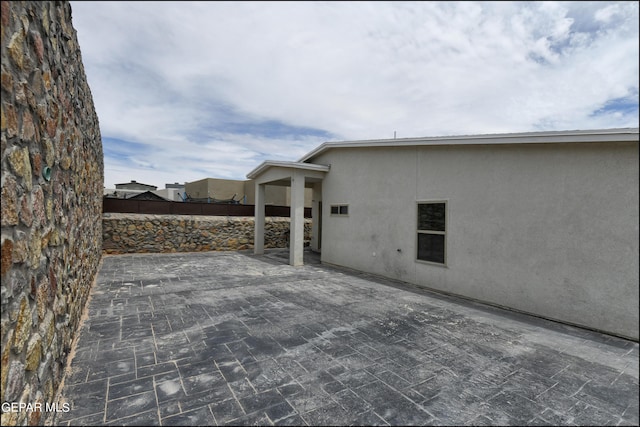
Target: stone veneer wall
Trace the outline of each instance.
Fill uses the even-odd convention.
[[[68,355],[101,260],[102,235],[101,230],[103,178],[103,154],[98,120],[84,70],[69,2],[1,1],[1,166],[1,264],[2,268],[1,311],[2,358],[1,389],[2,403],[53,404],[62,381]],[[1,425],[42,425],[51,414],[24,410],[20,412],[2,412]]]
[[[136,253],[187,252],[226,250],[240,250],[253,248],[254,224],[254,217],[201,216],[193,215],[161,215],[114,213],[105,213],[103,217],[103,251],[109,254]],[[265,222],[265,248],[285,248],[288,244],[288,234],[290,226],[290,219],[285,217],[266,217]],[[311,219],[305,219],[305,240],[309,241],[311,237]]]

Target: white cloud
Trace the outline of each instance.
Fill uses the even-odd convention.
[[[105,185],[134,179],[161,187],[166,183],[214,177],[242,178],[265,158],[296,160],[325,140],[381,138],[417,136],[638,126],[638,4],[634,2],[91,2],[72,2],[73,18],[105,141]],[[145,154],[117,158],[108,156],[107,137],[139,143]],[[136,167],[133,158],[147,167]]]

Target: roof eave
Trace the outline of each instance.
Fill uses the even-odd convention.
[[[590,142],[611,142],[638,141],[638,128],[618,128],[612,129],[534,132],[499,134],[470,135],[392,139],[326,142],[317,147],[299,160],[299,162],[307,162],[331,148],[360,148],[425,146],[448,145],[473,145],[506,144],[536,144]]]
[[[272,161],[268,160],[263,162],[257,167],[245,176],[249,179],[254,179],[259,176],[268,169],[272,167],[278,167],[294,169],[299,169],[315,171],[328,172],[329,170],[329,166],[325,165],[305,163],[301,162],[277,161]]]

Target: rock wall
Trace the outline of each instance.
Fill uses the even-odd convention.
[[[5,411],[5,402],[45,406],[52,403],[62,380],[68,354],[101,259],[102,236],[101,229],[103,177],[103,154],[98,120],[85,74],[75,30],[72,25],[70,4],[66,2],[1,1],[1,166],[1,263],[2,267],[1,312],[2,358],[1,396],[3,404],[2,425],[42,425],[49,415],[39,410]]]
[[[252,249],[254,242],[254,217],[205,216],[187,215],[166,215],[106,213],[103,216],[103,251],[108,254],[138,253],[187,252]],[[287,217],[266,217],[265,222],[265,248],[287,248],[290,221]],[[311,219],[305,219],[305,240],[309,241],[311,237]]]

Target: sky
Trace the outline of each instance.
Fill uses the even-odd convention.
[[[323,142],[519,132],[639,127],[639,2],[490,2],[420,1],[240,2],[204,1],[118,2],[71,1],[72,18],[100,126],[104,155],[105,188],[133,180],[158,187],[208,178],[243,179],[265,160],[297,161]]]

